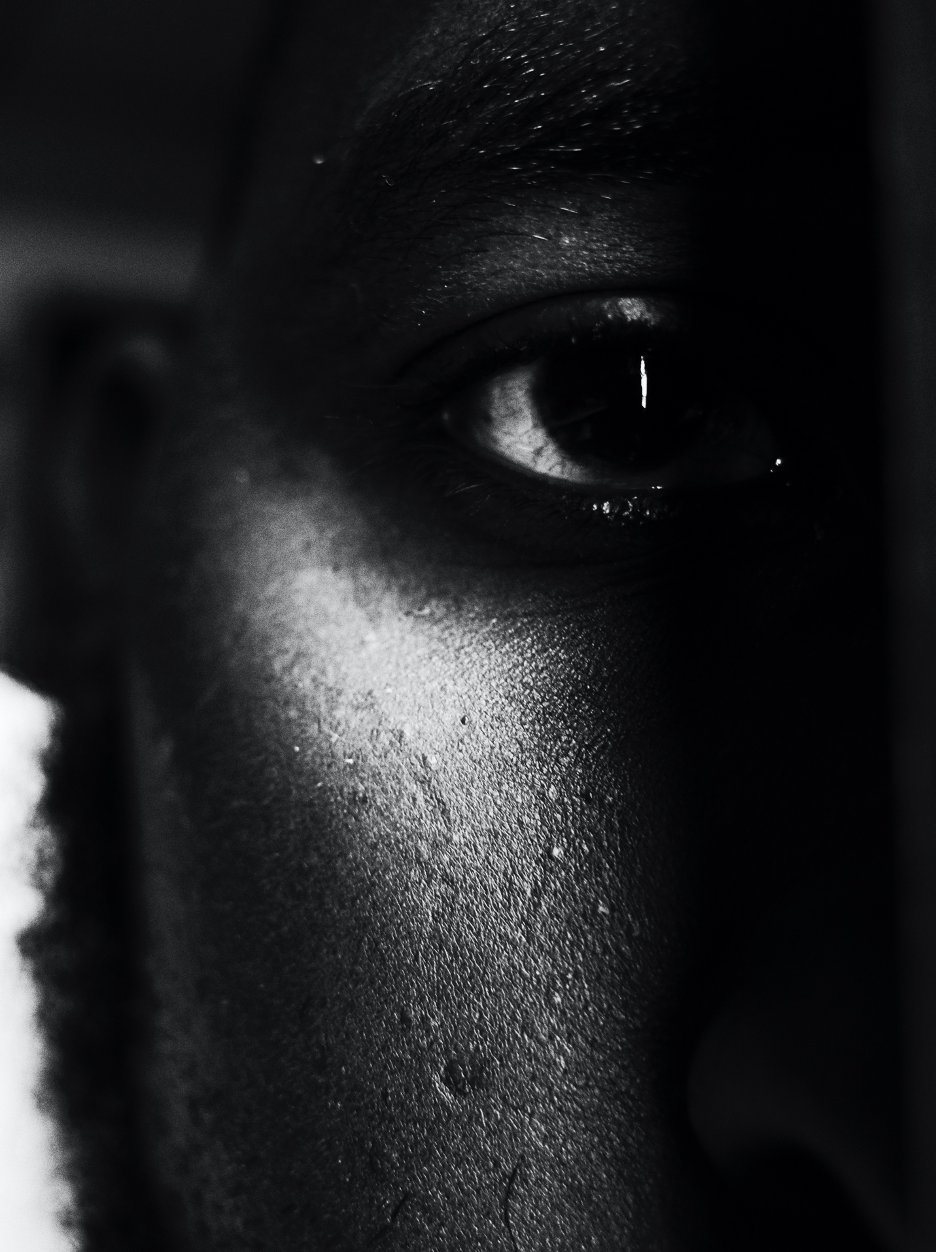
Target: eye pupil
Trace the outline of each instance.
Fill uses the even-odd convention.
[[[598,460],[632,470],[650,469],[666,464],[687,448],[712,412],[716,394],[708,369],[679,349],[666,347],[637,347],[622,344],[592,346],[553,352],[543,359],[537,378],[536,397],[550,435],[571,456]]]
[[[443,425],[459,443],[504,467],[565,487],[622,494],[650,491],[695,491],[766,479],[781,463],[773,418],[752,399],[743,354],[736,362],[723,351],[723,343],[732,344],[726,327],[718,339],[697,321],[635,316],[636,310],[627,306],[625,324],[596,317],[589,334],[551,336],[535,356],[529,341],[514,359],[453,396],[440,414]]]

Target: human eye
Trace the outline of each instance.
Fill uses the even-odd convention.
[[[739,534],[749,519],[780,516],[790,503],[800,513],[805,502],[802,445],[790,397],[783,388],[783,369],[758,357],[752,336],[725,314],[677,297],[599,293],[557,298],[514,311],[458,333],[416,364],[408,378],[429,387],[429,399],[421,407],[436,438],[453,450],[443,488],[473,525],[527,548],[599,556],[714,537],[709,521],[724,535],[726,524]],[[803,390],[809,391],[808,365],[798,366]]]
[[[439,405],[438,414],[444,430],[463,447],[505,468],[564,489],[625,493],[702,489],[755,481],[775,473],[784,466],[779,438],[771,418],[746,392],[727,352],[724,360],[671,301],[638,297],[594,297],[530,312],[526,321],[521,312],[481,331],[461,349],[480,376],[455,389]]]
[[[507,365],[453,397],[442,409],[443,426],[464,446],[507,467],[563,487],[621,493],[709,488],[753,481],[775,472],[782,464],[777,438],[767,415],[707,362],[705,355],[665,334],[630,334],[599,337],[573,336],[569,342],[548,347],[537,357]]]

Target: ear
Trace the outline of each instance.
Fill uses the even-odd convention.
[[[24,334],[24,378],[21,390],[22,436],[15,451],[15,482],[7,524],[7,608],[1,637],[4,665],[26,681],[59,698],[68,699],[74,684],[109,662],[120,611],[121,590],[139,480],[165,413],[185,335],[185,317],[181,308],[148,303],[71,297],[50,301],[28,319]]]

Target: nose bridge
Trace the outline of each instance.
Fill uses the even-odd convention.
[[[695,1134],[741,1206],[754,1205],[763,1230],[789,1227],[777,1246],[832,1247],[903,1247],[900,1079],[897,986],[893,915],[883,899],[888,889],[850,876],[831,894],[817,886],[788,898],[769,922],[743,977],[703,1033],[689,1071],[689,1112]],[[790,1181],[790,1164],[795,1163],[796,1181]]]

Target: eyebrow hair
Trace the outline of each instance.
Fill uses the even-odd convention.
[[[584,12],[575,2],[544,9],[514,8],[478,29],[478,9],[474,13],[474,29],[434,30],[379,87],[346,151],[346,204],[353,206],[354,233],[368,234],[370,225],[412,210],[413,204],[502,194],[506,187],[516,190],[655,179],[693,179],[705,172],[709,110],[703,84],[705,51],[693,46],[691,62],[686,50],[634,18],[629,30],[613,13]]]

